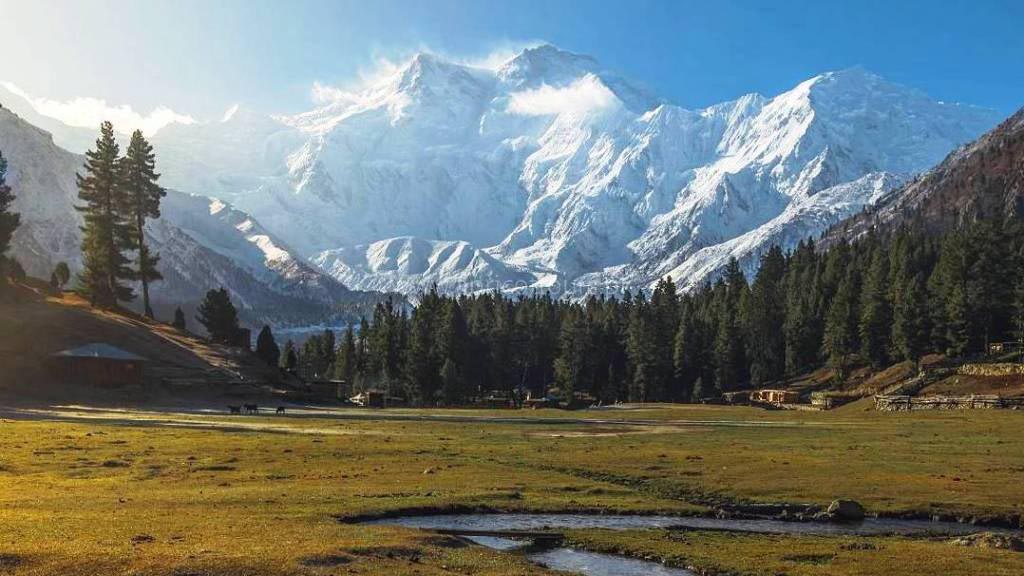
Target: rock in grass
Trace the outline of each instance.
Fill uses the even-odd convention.
[[[855,522],[863,520],[865,516],[865,509],[861,504],[853,500],[841,499],[833,501],[829,506],[826,513],[831,521],[842,522]]]
[[[991,549],[996,549],[1009,550],[1019,552],[1024,552],[1024,538],[1013,535],[988,532],[982,532],[952,539],[952,543],[957,545]]]

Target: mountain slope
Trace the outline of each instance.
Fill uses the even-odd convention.
[[[316,265],[351,288],[361,290],[395,291],[412,295],[436,285],[439,291],[451,293],[470,293],[495,290],[507,291],[532,284],[535,280],[531,274],[508,265],[465,242],[451,241],[428,241],[412,237],[400,237],[348,248],[325,251],[317,255],[313,260]]]
[[[162,218],[149,224],[146,232],[153,249],[162,255],[160,268],[166,279],[152,286],[155,308],[166,313],[178,304],[191,309],[208,289],[225,285],[241,306],[244,319],[280,323],[322,322],[325,317],[344,318],[344,303],[362,301],[368,295],[354,294],[332,278],[317,271],[249,216],[217,200],[170,190],[162,205]],[[74,178],[85,159],[55,145],[50,134],[27,123],[8,109],[0,109],[0,148],[9,162],[9,181],[17,196],[13,209],[22,214],[22,224],[14,236],[12,253],[32,276],[47,278],[57,262],[66,261],[74,272],[80,270],[81,215],[73,209],[79,202]]]
[[[987,218],[1018,216],[1024,214],[1024,107],[1012,116],[975,141],[951,153],[941,164],[888,195],[871,208],[849,218],[831,229],[827,241],[856,238],[873,228],[883,233],[892,231],[903,224],[912,223],[932,231],[944,231],[964,223]]]

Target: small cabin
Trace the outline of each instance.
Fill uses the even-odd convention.
[[[350,394],[350,390],[345,380],[327,379],[323,380],[310,380],[305,383],[306,392],[311,396],[320,400],[340,400],[347,399]]]
[[[799,392],[790,390],[780,389],[762,389],[750,393],[750,401],[774,405],[791,404],[799,402]]]
[[[352,402],[360,406],[374,408],[385,408],[386,395],[383,390],[375,389],[368,389],[351,398]]]
[[[77,383],[99,387],[116,387],[142,385],[144,369],[147,359],[141,356],[106,343],[92,343],[86,345],[54,353],[50,355],[51,370],[55,376],[69,383]]]

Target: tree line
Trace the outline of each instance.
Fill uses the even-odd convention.
[[[281,354],[273,343],[274,361],[308,379],[338,378],[354,384],[356,389],[384,387],[418,405],[459,404],[498,390],[511,398],[529,391],[536,397],[555,390],[564,399],[578,392],[601,401],[699,401],[728,391],[770,385],[828,364],[841,381],[855,364],[882,367],[905,360],[917,363],[928,352],[962,357],[984,353],[993,342],[1024,338],[1024,229],[1018,223],[980,222],[937,237],[907,228],[885,238],[871,234],[853,243],[842,242],[821,251],[813,240],[804,241],[787,253],[775,245],[761,256],[757,271],[749,281],[736,259],[730,260],[718,279],[682,294],[670,278],[661,279],[650,293],[625,293],[621,298],[597,296],[574,302],[542,294],[510,298],[496,293],[450,296],[429,290],[412,311],[385,301],[377,305],[372,317],[337,334],[329,330],[307,339],[299,349],[290,340]]]

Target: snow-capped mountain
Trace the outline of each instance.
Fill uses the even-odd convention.
[[[487,253],[463,241],[428,241],[413,237],[399,237],[364,245],[321,252],[312,260],[320,268],[352,289],[365,290],[392,291],[414,295],[425,287],[436,285],[441,292],[464,293],[496,290],[507,291],[527,287],[536,282],[534,275],[506,264]]]
[[[160,269],[166,279],[153,285],[154,308],[166,314],[176,306],[192,308],[209,288],[228,287],[247,320],[270,321],[281,324],[319,322],[334,315],[340,320],[344,315],[342,306],[367,296],[353,293],[331,277],[318,271],[252,218],[219,200],[170,190],[161,205],[162,218],[150,223],[147,230],[150,246],[161,255]],[[13,209],[21,214],[21,223],[14,236],[12,253],[33,276],[47,278],[57,262],[66,261],[74,273],[81,269],[81,216],[74,208],[79,202],[74,174],[81,169],[85,158],[57,147],[49,133],[26,122],[8,109],[0,109],[0,149],[9,163],[8,181],[17,194]]]
[[[217,123],[167,126],[153,138],[166,186],[211,195],[236,205],[332,276],[352,286],[414,293],[435,282],[444,287],[505,284],[573,292],[645,287],[668,273],[690,286],[716,273],[730,255],[752,264],[772,241],[790,245],[865,207],[904,179],[935,164],[952,149],[975,138],[999,120],[993,111],[941,102],[857,68],[818,75],[773,98],[752,94],[698,111],[666,103],[588,58],[545,45],[525,50],[495,69],[476,68],[422,53],[376,84],[354,92],[337,92],[332,102],[303,114],[273,117],[234,109]]]

